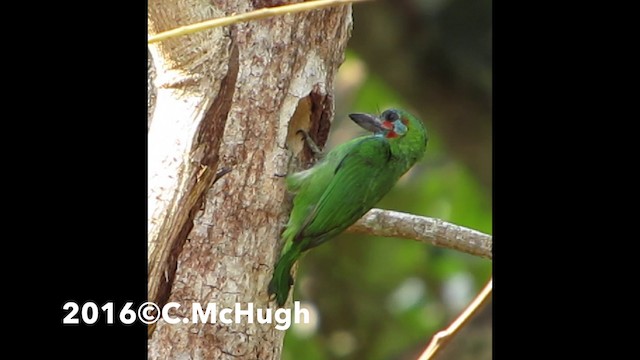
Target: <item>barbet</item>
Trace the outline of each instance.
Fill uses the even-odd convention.
[[[349,114],[350,118],[359,125],[374,134],[356,138],[336,147],[324,156],[322,160],[311,168],[291,175],[287,177],[287,187],[295,196],[289,221],[282,235],[285,242],[268,289],[270,296],[274,296],[279,308],[286,302],[293,280],[290,270],[303,252],[317,246],[341,233],[366,213],[392,188],[399,178],[413,166],[425,153],[428,139],[424,124],[417,118],[405,110],[388,109],[379,116],[361,113]]]

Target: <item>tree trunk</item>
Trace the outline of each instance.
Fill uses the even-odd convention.
[[[148,136],[148,194],[149,300],[158,303],[177,302],[181,307],[169,313],[178,318],[191,316],[193,301],[203,306],[214,302],[219,309],[252,303],[256,308],[276,307],[268,301],[267,288],[281,245],[279,239],[291,205],[281,176],[309,163],[310,155],[296,131],[304,128],[320,145],[325,142],[333,115],[333,78],[342,59],[351,28],[351,6],[341,6],[243,23],[167,40],[149,45],[156,76],[149,91],[153,97]],[[240,324],[185,323],[169,324],[162,320],[150,327],[149,358],[236,359],[279,359],[284,333],[272,324],[248,324],[245,316]],[[183,0],[179,2],[150,0],[148,12],[150,34],[208,19],[280,4],[262,1]]]

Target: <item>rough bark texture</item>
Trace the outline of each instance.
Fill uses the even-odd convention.
[[[171,314],[177,317],[191,317],[191,302],[216,303],[218,308],[233,308],[235,303],[253,303],[256,308],[276,307],[268,301],[266,289],[280,247],[279,237],[291,205],[281,175],[307,164],[311,157],[296,131],[305,128],[319,145],[325,142],[333,113],[332,80],[343,57],[351,26],[351,6],[342,6],[250,22],[173,39],[149,46],[156,72],[153,117],[149,130],[149,300],[160,303],[177,302],[182,306]],[[284,332],[275,329],[273,324],[168,324],[160,320],[155,327],[150,327],[149,357],[153,359],[279,359]],[[281,4],[267,1],[170,1],[151,0],[149,4],[149,32],[154,33],[210,18]],[[216,182],[216,174],[223,169],[231,170]]]
[[[373,208],[346,231],[357,233],[372,234],[380,236],[403,238],[416,240],[451,249],[455,249],[476,256],[492,259],[492,236],[434,218],[430,218],[411,214]]]

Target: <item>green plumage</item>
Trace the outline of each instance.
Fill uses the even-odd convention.
[[[268,289],[270,294],[274,296],[279,307],[283,306],[293,283],[291,268],[302,253],[336,236],[355,222],[376,204],[393,186],[399,178],[415,164],[425,153],[427,141],[427,134],[422,122],[406,111],[393,109],[384,112],[379,117],[365,114],[351,114],[351,118],[360,125],[375,134],[354,139],[336,147],[312,168],[287,176],[288,189],[295,194],[293,207],[287,227],[282,236],[285,242]]]

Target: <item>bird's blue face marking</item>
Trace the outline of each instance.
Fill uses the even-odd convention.
[[[396,138],[405,135],[408,129],[406,124],[406,120],[402,119],[398,111],[394,109],[390,109],[385,111],[381,114],[381,119],[383,123],[383,129],[384,127],[383,135],[388,138]]]
[[[406,125],[399,119],[393,122],[394,127],[393,132],[395,132],[398,136],[402,136],[405,135],[408,129]]]

